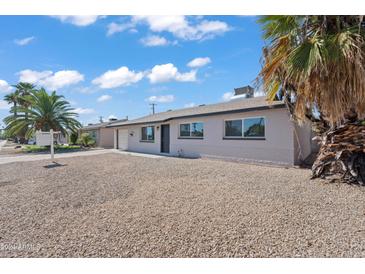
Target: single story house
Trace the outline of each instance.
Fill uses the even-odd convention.
[[[107,128],[108,125],[114,122],[123,122],[128,120],[127,118],[119,120],[115,119],[109,119],[109,121],[94,124],[90,124],[87,126],[82,127],[79,131],[80,134],[84,133],[88,133],[93,138],[95,142],[97,147],[108,148],[113,148],[114,146],[114,130],[111,128]]]
[[[265,97],[239,98],[226,102],[181,109],[153,114],[132,120],[110,123],[105,127],[114,131],[114,148],[128,151],[186,157],[206,157],[285,165],[292,165],[299,164],[313,152],[312,133],[310,122],[300,127],[292,121],[284,103],[280,101],[268,102]]]

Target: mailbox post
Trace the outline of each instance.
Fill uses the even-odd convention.
[[[53,162],[54,158],[54,134],[53,129],[50,129],[50,139],[51,145],[50,143],[51,147],[50,147],[51,149],[51,159]]]

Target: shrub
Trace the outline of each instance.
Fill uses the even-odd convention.
[[[86,147],[90,147],[95,145],[95,140],[91,137],[89,133],[82,133],[80,137],[79,142],[80,144]]]
[[[70,135],[70,143],[74,145],[77,143],[78,137],[78,132],[72,132]]]

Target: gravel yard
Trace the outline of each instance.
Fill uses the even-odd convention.
[[[110,153],[101,155],[58,159],[59,167],[45,168],[49,161],[22,162],[0,165],[0,257],[326,257],[365,257],[365,188],[340,184],[329,184],[322,181],[309,181],[310,171],[301,169],[270,167],[201,159],[197,160],[169,158],[152,159]]]

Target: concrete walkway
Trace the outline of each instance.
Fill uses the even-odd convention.
[[[62,158],[67,158],[81,156],[90,156],[103,154],[108,153],[118,153],[118,154],[150,158],[162,158],[167,156],[146,154],[122,151],[115,149],[97,149],[99,150],[83,151],[75,152],[59,153],[55,153],[55,160]],[[32,154],[12,156],[2,157],[0,155],[0,164],[4,164],[16,162],[22,162],[42,160],[51,160],[51,156],[47,153],[48,154]]]
[[[124,155],[127,155],[139,157],[152,158],[154,159],[161,158],[169,157],[167,156],[161,155],[149,154],[133,152],[117,150],[118,149],[113,149],[109,151],[117,153]]]

